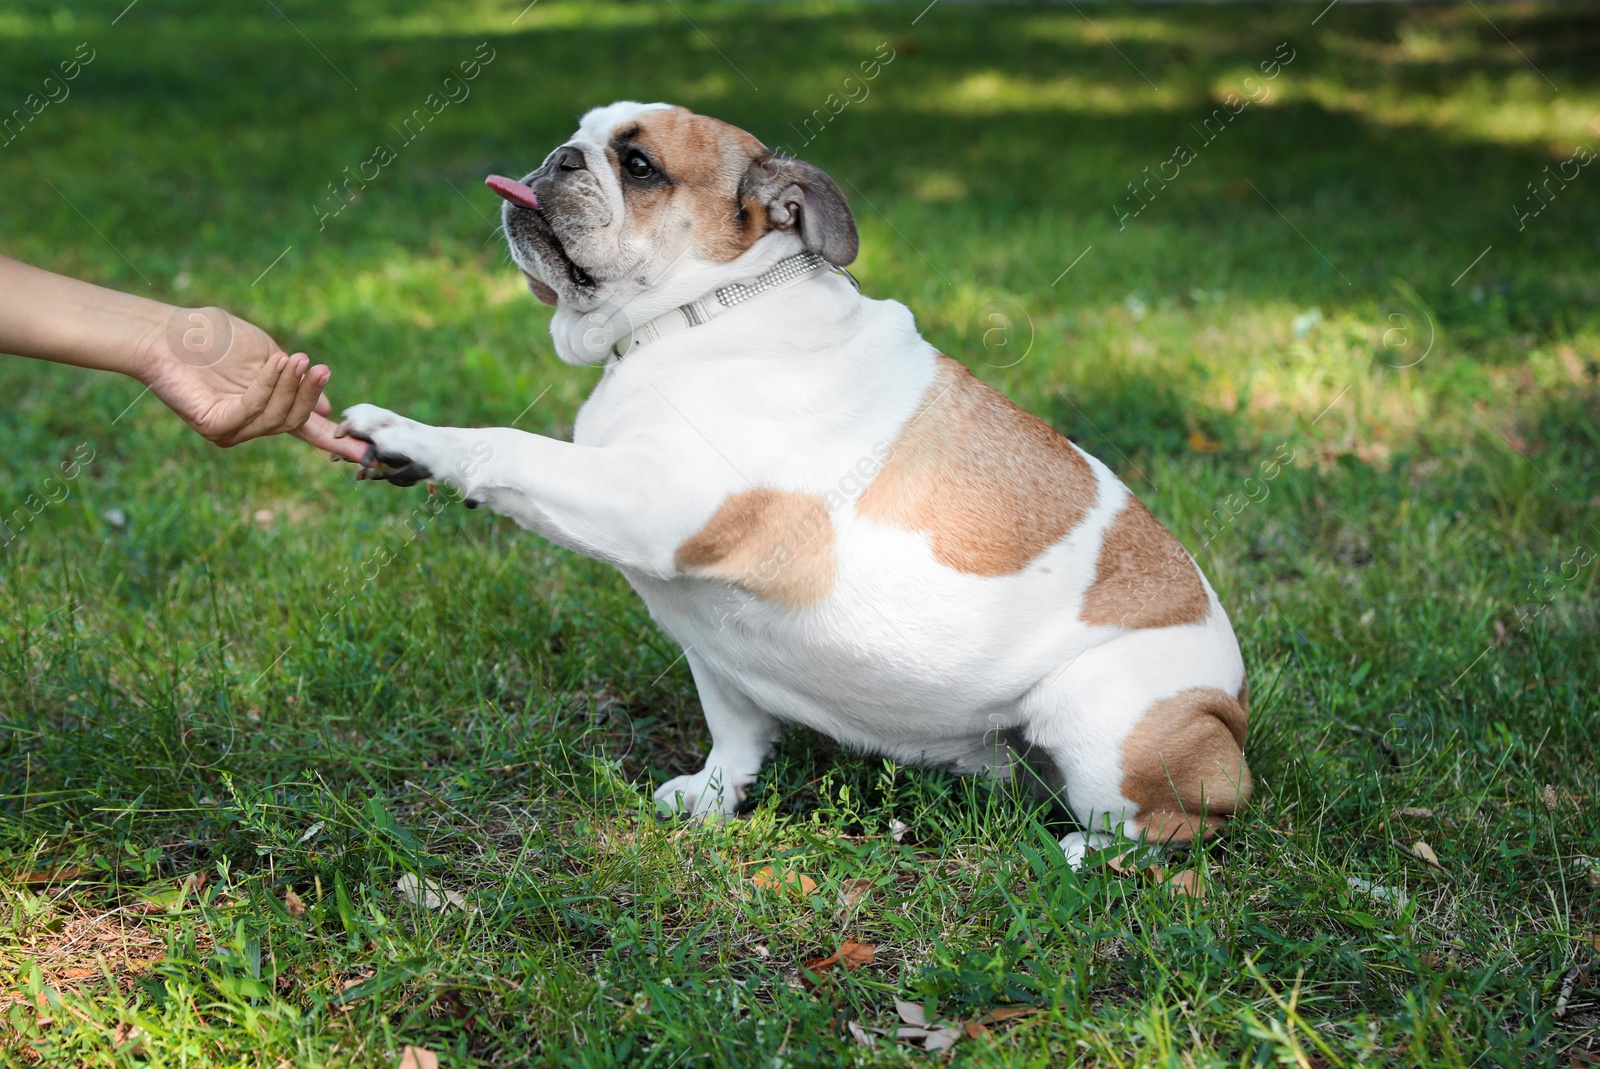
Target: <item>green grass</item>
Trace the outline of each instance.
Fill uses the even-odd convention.
[[[408,1043],[438,1052],[443,1064],[923,1064],[912,1046],[856,1047],[844,1024],[889,1025],[896,995],[962,1020],[1018,1002],[1038,1010],[953,1049],[969,1065],[1583,1065],[1596,1050],[1596,971],[1554,1016],[1562,977],[1596,953],[1600,794],[1596,547],[1600,545],[1600,171],[1586,168],[1519,232],[1514,206],[1578,147],[1600,145],[1600,17],[1582,6],[1334,6],[1186,8],[968,6],[923,4],[690,6],[408,2],[242,6],[147,0],[73,9],[27,1],[0,12],[0,109],[16,107],[84,40],[96,58],[1,154],[0,247],[13,256],[139,293],[230,307],[333,365],[335,403],[377,402],[436,423],[503,423],[563,436],[597,373],[563,367],[497,238],[482,175],[532,167],[588,106],[624,97],[681,102],[788,145],[840,178],[861,220],[863,288],[908,303],[929,339],[1108,461],[1195,553],[1234,618],[1251,674],[1253,806],[1199,856],[1204,902],[1104,869],[1067,872],[1052,843],[1068,826],[998,790],[849,753],[795,731],[761,782],[750,819],[709,827],[657,823],[645,802],[652,784],[696,767],[706,743],[687,667],[616,574],[457,504],[407,528],[422,494],[366,485],[286,439],[215,451],[127,380],[0,360],[0,505],[9,517],[82,447],[95,456],[0,554],[0,878],[0,1062],[59,1065],[392,1065]],[[496,58],[411,145],[391,131],[485,41]],[[1286,41],[1295,54],[1270,89],[1205,146],[1194,128]],[[792,133],[883,41],[896,58],[809,146]],[[320,232],[313,204],[385,141],[398,158]],[[1197,158],[1123,230],[1112,207],[1185,141]],[[798,968],[852,938],[876,945],[876,962],[807,992]],[[410,872],[471,896],[472,912],[409,906],[394,888]],[[813,896],[751,891],[762,865],[808,874]],[[1351,877],[1405,892],[1404,907],[1352,887]],[[840,885],[864,878],[872,892],[841,914]],[[1420,838],[1437,852],[1442,872],[1408,852]]]

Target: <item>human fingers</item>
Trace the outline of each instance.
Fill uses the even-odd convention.
[[[349,436],[335,437],[337,424],[327,417],[313,412],[301,426],[290,433],[316,448],[332,454],[334,458],[360,463],[369,448],[369,443]]]
[[[283,372],[276,384],[263,410],[253,422],[247,426],[241,440],[292,430],[295,425],[290,422],[290,416],[300,389],[308,359],[302,353],[287,357]]]
[[[280,352],[266,361],[245,392],[231,405],[219,405],[222,415],[211,426],[199,428],[206,437],[219,445],[230,446],[256,436],[250,432],[252,425],[267,408],[283,380],[287,378],[286,371],[289,361],[287,355]]]
[[[283,429],[291,431],[301,426],[313,412],[318,402],[322,397],[322,392],[330,376],[330,370],[324,365],[319,365],[306,371],[300,380],[290,408],[284,420],[285,425]],[[296,354],[293,359],[309,361],[305,354]]]

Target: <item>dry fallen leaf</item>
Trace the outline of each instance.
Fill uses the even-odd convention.
[[[918,1027],[926,1027],[927,1023],[925,1007],[923,1005],[895,998],[894,1001],[897,1013],[901,1020],[906,1024]]]
[[[770,864],[756,871],[750,878],[751,883],[758,889],[767,890],[776,890],[787,888],[807,897],[816,892],[817,886],[816,881],[801,873],[786,868],[781,875],[776,873]]]
[[[143,1033],[138,1027],[126,1022],[118,1024],[113,1034],[113,1047],[120,1048],[129,1043],[134,1044],[122,1053],[133,1056],[144,1056],[147,1052],[143,1039]]]
[[[1400,889],[1385,885],[1379,884],[1361,877],[1351,876],[1346,878],[1348,886],[1381,901],[1392,903],[1397,907],[1403,909],[1408,901],[1406,894]]]
[[[1188,443],[1192,451],[1204,453],[1214,453],[1220,450],[1221,443],[1208,437],[1203,430],[1196,428],[1190,431]]]
[[[1556,810],[1560,805],[1560,799],[1553,785],[1547,783],[1543,788],[1541,799],[1546,809],[1550,811]]]
[[[304,916],[307,908],[302,898],[291,888],[286,888],[284,899],[285,907],[290,916]]]
[[[1402,817],[1426,819],[1434,817],[1434,812],[1431,808],[1419,807],[1406,807],[1398,811],[1398,815]]]
[[[859,1045],[866,1047],[875,1047],[876,1039],[864,1029],[858,1021],[851,1019],[847,1024],[847,1030]]]
[[[8,881],[14,884],[45,884],[75,879],[87,871],[83,866],[68,865],[50,870],[29,872],[13,878]]]
[[[473,912],[465,896],[457,892],[447,890],[435,881],[429,880],[425,881],[410,873],[406,873],[397,881],[396,890],[406,901],[433,910],[442,909],[446,904],[453,905],[467,912]]]
[[[917,1026],[902,1025],[895,1031],[895,1038],[906,1041],[921,1040],[923,1049],[929,1052],[944,1050],[953,1046],[962,1035],[962,1029],[950,1026],[929,1028]]]
[[[845,909],[853,909],[861,904],[869,894],[874,886],[871,880],[860,878],[852,878],[842,882],[839,895],[840,905]]]
[[[1108,868],[1117,875],[1128,877],[1136,877],[1152,883],[1161,882],[1166,874],[1164,868],[1153,860],[1149,853],[1136,850],[1130,850],[1109,859],[1106,863]]]
[[[1418,859],[1435,868],[1440,869],[1444,868],[1440,862],[1437,855],[1431,846],[1424,840],[1419,839],[1411,848],[1411,853]]]
[[[439,1062],[436,1054],[424,1048],[408,1045],[403,1050],[396,1069],[438,1069]]]
[[[875,961],[875,946],[848,939],[841,947],[839,953],[840,962],[848,969],[871,964]]]
[[[1174,893],[1192,897],[1202,902],[1206,901],[1206,890],[1203,882],[1198,872],[1193,869],[1185,869],[1173,875],[1167,882],[1167,886],[1171,888]]]
[[[980,1024],[991,1025],[1012,1020],[1038,1012],[1038,1007],[1030,1006],[1013,1006],[1009,1007],[1000,1007],[993,1009],[976,1019]]]
[[[965,1032],[968,1037],[975,1040],[981,1037],[990,1034],[988,1028],[974,1019],[965,1023],[963,1027]]]
[[[827,973],[837,966],[849,970],[874,963],[876,946],[847,939],[835,953],[822,958],[813,959],[803,963],[801,979],[807,990],[814,989]]]

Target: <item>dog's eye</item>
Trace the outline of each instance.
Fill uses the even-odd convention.
[[[635,152],[629,155],[624,162],[624,167],[628,174],[636,179],[646,179],[655,173],[655,169],[648,159],[641,153]]]

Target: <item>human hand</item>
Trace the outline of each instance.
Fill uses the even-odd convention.
[[[287,355],[262,329],[217,307],[175,310],[166,329],[150,336],[139,361],[140,377],[157,397],[197,432],[215,444],[226,448],[266,434],[291,433],[317,448],[357,462],[366,448],[350,439],[335,438],[329,400],[322,393],[331,373],[326,365],[311,366],[306,354]]]

